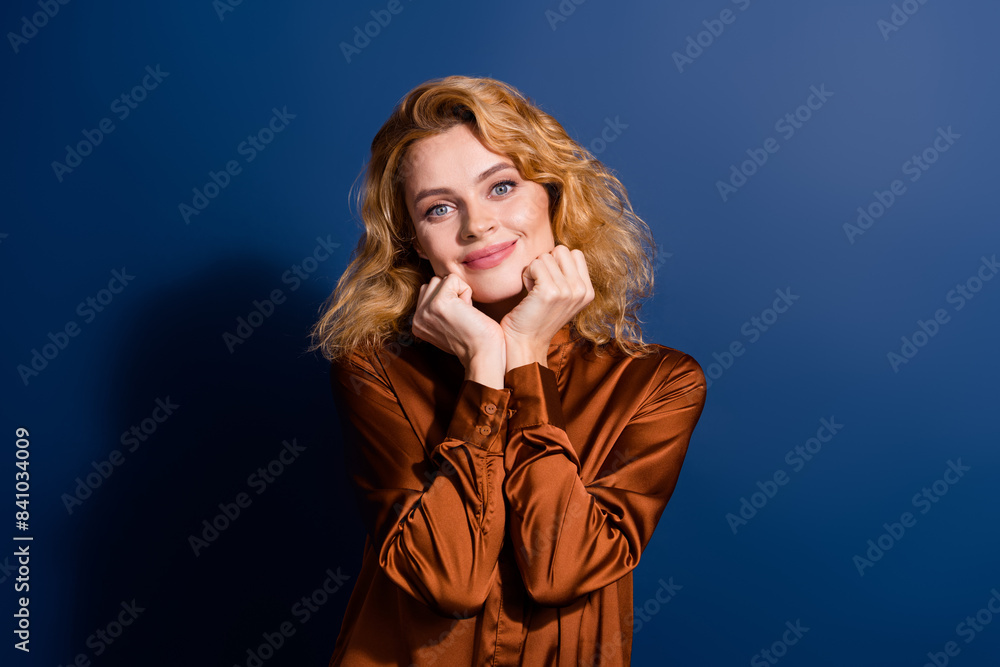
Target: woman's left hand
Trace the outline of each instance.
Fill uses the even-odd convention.
[[[557,245],[552,251],[542,254],[527,266],[521,276],[528,292],[524,299],[501,320],[500,324],[505,336],[507,351],[507,370],[529,363],[537,362],[543,365],[547,363],[548,348],[553,335],[593,300],[595,296],[583,252],[578,249],[571,250],[563,245]]]

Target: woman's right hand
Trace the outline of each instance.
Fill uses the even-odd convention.
[[[443,278],[436,276],[420,287],[412,327],[414,336],[431,343],[441,349],[458,357],[466,370],[466,378],[494,388],[503,388],[503,380],[506,367],[506,345],[503,331],[499,324],[473,305],[471,287],[456,275],[451,274]]]

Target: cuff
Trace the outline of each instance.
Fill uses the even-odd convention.
[[[501,447],[498,443],[504,431],[510,394],[510,389],[495,389],[470,380],[464,380],[455,409],[446,434],[449,439],[464,441],[486,450],[497,450]]]
[[[512,369],[505,374],[505,386],[512,391],[511,403],[512,413],[508,421],[508,430],[514,430],[544,424],[552,425],[565,430],[565,420],[554,374],[552,370],[536,362]]]

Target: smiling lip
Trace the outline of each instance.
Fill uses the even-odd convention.
[[[516,243],[516,239],[512,241],[497,243],[480,250],[472,252],[463,260],[463,264],[468,267],[474,269],[484,269],[491,268],[499,264],[510,255],[513,250]]]

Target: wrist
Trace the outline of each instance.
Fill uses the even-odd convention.
[[[536,341],[526,341],[508,340],[506,347],[506,372],[515,368],[533,363],[538,363],[542,366],[547,367],[548,348],[549,344]]]
[[[465,379],[470,380],[491,388],[504,389],[504,375],[506,370],[505,361],[502,354],[481,355],[471,357],[465,365]]]

